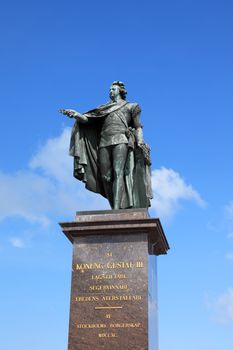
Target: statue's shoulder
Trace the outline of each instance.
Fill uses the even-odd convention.
[[[139,104],[135,102],[128,102],[127,106],[128,106],[129,109],[132,114],[132,116],[135,116],[141,113],[141,108]]]

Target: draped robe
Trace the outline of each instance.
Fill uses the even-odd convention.
[[[89,190],[98,193],[107,198],[110,197],[105,192],[101,177],[101,170],[98,163],[98,154],[101,129],[104,118],[111,113],[115,113],[116,115],[120,115],[121,109],[128,103],[126,102],[120,106],[113,102],[109,102],[85,113],[88,119],[88,123],[81,123],[80,121],[76,121],[72,129],[70,145],[70,155],[74,157],[74,169],[73,174],[75,178],[85,183],[85,187]],[[131,131],[131,136],[128,145],[128,153],[124,173],[124,190],[122,191],[122,195],[120,208],[148,208],[150,205],[150,200],[152,197],[150,167],[145,161],[142,150],[137,145],[134,136]]]

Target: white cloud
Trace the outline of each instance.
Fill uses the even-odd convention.
[[[40,148],[30,161],[28,169],[11,174],[0,172],[0,198],[5,199],[0,201],[0,220],[9,217],[20,217],[32,223],[38,223],[44,225],[48,225],[55,217],[61,220],[67,216],[74,216],[77,210],[110,209],[107,201],[99,195],[86,190],[83,183],[76,180],[72,177],[73,158],[69,156],[68,152],[70,133],[70,127],[63,130],[60,136],[50,139]],[[186,184],[182,177],[178,173],[171,169],[161,168],[152,172],[152,182],[155,195],[152,203],[152,207],[159,216],[172,216],[179,207],[180,200],[191,200],[203,207],[204,202],[196,190],[190,185]]]
[[[159,169],[152,172],[152,186],[154,194],[154,198],[152,202],[152,207],[156,212],[157,215],[161,217],[172,217],[176,212],[179,209],[181,200],[188,200],[193,201],[200,206],[204,208],[205,203],[198,192],[190,185],[185,182],[181,175],[173,170],[163,167]]]
[[[24,219],[31,223],[37,223],[47,226],[54,216],[59,216],[60,221],[67,216],[75,217],[75,212],[83,210],[105,209],[109,208],[107,201],[96,194],[90,192],[85,189],[84,184],[76,180],[72,176],[72,157],[69,156],[68,151],[70,129],[65,129],[60,136],[47,141],[29,163],[29,169],[11,174],[0,172],[0,219],[4,219],[8,217],[19,217]]]
[[[233,261],[233,252],[229,252],[225,254],[225,258],[228,260],[229,260]]]
[[[9,240],[13,247],[18,248],[25,248],[25,243],[21,238],[17,237],[13,237],[9,239]]]
[[[232,201],[227,205],[225,207],[225,211],[227,215],[230,220],[233,220],[233,201]]]
[[[233,201],[231,201],[224,207],[225,217],[225,222],[226,228],[228,232],[227,236],[230,240],[231,239],[233,238]]]
[[[2,198],[0,202],[0,219],[7,217],[21,217],[30,222],[38,222],[44,225],[48,224],[48,219],[44,214],[49,204],[45,194],[49,197],[54,190],[53,184],[47,179],[28,171],[21,171],[14,174],[8,174],[0,173],[0,198]]]
[[[68,154],[68,150],[71,130],[70,128],[65,128],[61,135],[55,138],[48,140],[39,150],[31,160],[29,165],[32,170],[41,169],[44,175],[51,177],[55,180],[64,183],[70,183],[71,176],[72,172],[73,160]]]
[[[214,312],[215,314],[215,320],[221,323],[226,323],[233,322],[233,288],[229,288],[229,289],[218,297],[215,301],[213,305]]]

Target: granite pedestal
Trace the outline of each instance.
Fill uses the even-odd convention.
[[[150,268],[148,273],[148,255],[156,255],[166,254],[169,247],[159,219],[149,218],[146,209],[131,209],[127,210],[96,211],[88,212],[77,212],[75,221],[61,223],[62,230],[73,245],[72,280],[68,350],[156,350],[157,338],[156,330],[157,324],[156,310],[150,310],[151,307],[157,309],[156,296],[153,291],[157,288],[153,279],[154,268]],[[154,342],[148,339],[155,336]],[[154,335],[148,333],[148,328],[152,334],[154,328]]]

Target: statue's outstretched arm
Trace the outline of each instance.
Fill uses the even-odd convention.
[[[69,117],[70,118],[74,118],[79,122],[84,123],[88,122],[88,119],[86,115],[84,114],[82,114],[74,110],[70,109],[59,109],[59,112]]]

